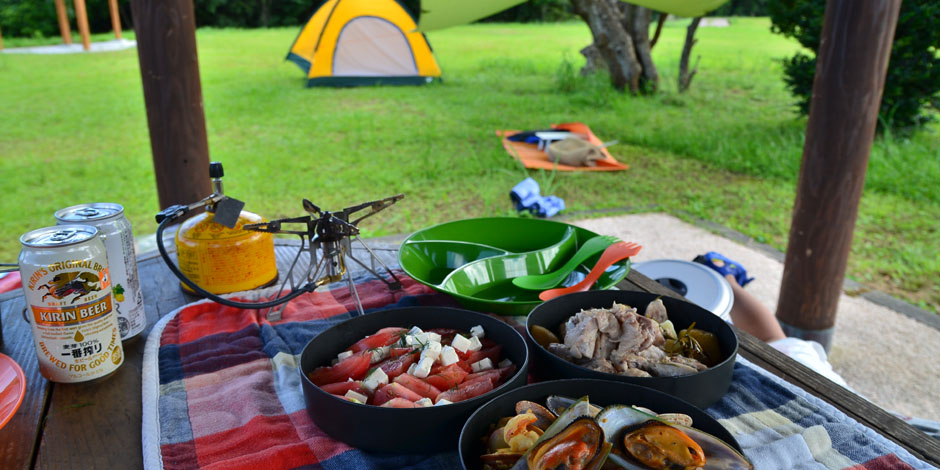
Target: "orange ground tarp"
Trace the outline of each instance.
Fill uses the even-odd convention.
[[[553,163],[544,151],[538,149],[537,144],[510,141],[507,137],[521,131],[515,130],[497,130],[496,134],[502,138],[503,146],[512,157],[522,162],[526,168],[565,171],[614,171],[627,170],[629,166],[614,159],[605,148],[600,149],[606,158],[596,162],[597,166],[590,166],[578,167]],[[571,123],[553,124],[552,128],[586,135],[591,143],[600,146],[604,143],[595,136],[587,125],[577,122]]]

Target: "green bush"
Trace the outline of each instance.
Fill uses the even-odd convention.
[[[906,130],[921,126],[932,118],[927,108],[936,107],[940,97],[940,11],[940,2],[902,2],[887,73],[879,115],[879,129]],[[819,46],[825,8],[825,0],[775,0],[768,5],[772,25],[772,31],[795,39],[812,52],[812,56],[802,52],[784,60],[784,79],[791,92],[798,100],[797,104],[802,114],[808,114],[812,93],[816,59],[815,54]]]

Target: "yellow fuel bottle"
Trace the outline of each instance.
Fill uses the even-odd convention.
[[[206,212],[190,218],[181,224],[176,234],[176,245],[179,269],[198,286],[214,295],[249,290],[274,284],[278,278],[274,248],[274,236],[270,233],[242,230],[243,225],[266,222],[260,215],[242,210],[233,229],[213,221],[215,214]],[[214,193],[222,195],[221,178],[223,174],[221,165],[213,162],[210,167]],[[190,294],[194,292],[182,282],[181,287]]]

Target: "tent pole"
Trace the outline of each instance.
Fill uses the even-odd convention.
[[[84,0],[74,0],[74,4],[77,22],[83,45],[85,51],[90,51],[90,33],[86,5]]]
[[[65,4],[65,0],[55,0],[55,5],[60,33],[64,43],[68,45],[72,44],[72,38]]]
[[[116,39],[122,39],[122,31],[120,17],[118,7],[117,0],[109,0],[109,11],[111,19],[113,32],[114,32]]]
[[[176,204],[189,204],[207,196],[212,192],[209,174],[209,154],[196,44],[193,0],[130,0],[135,29],[138,53],[160,209]]]
[[[800,173],[776,316],[788,335],[818,341],[828,350],[831,345],[836,315],[876,124],[901,0],[829,0],[826,7]]]

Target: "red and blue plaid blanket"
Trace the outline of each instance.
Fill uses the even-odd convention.
[[[302,348],[312,337],[347,318],[357,309],[348,288],[337,284],[291,301],[278,322],[268,322],[265,310],[241,310],[206,301],[189,304],[164,317],[152,330],[146,344],[143,373],[143,451],[146,470],[209,469],[394,469],[449,470],[461,468],[455,451],[433,454],[403,455],[366,453],[329,438],[313,424],[306,411],[297,366]],[[719,402],[706,410],[734,435],[757,469],[923,469],[934,468],[834,408],[739,358],[728,394]],[[359,279],[356,289],[366,310],[425,305],[456,305],[450,297],[433,291],[400,273],[405,288],[391,293],[383,282],[373,279]],[[272,290],[253,294],[252,301],[273,294]]]

